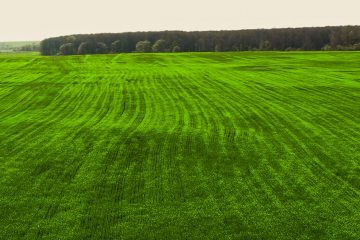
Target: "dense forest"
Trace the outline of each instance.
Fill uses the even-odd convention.
[[[41,42],[40,50],[43,55],[61,55],[84,54],[120,53],[139,52],[201,52],[224,51],[247,51],[262,50],[266,51],[275,50],[283,51],[302,50],[360,50],[360,26],[337,26],[333,27],[286,28],[278,29],[265,29],[243,30],[219,31],[197,31],[193,32],[175,31],[144,32],[111,33],[89,34],[83,34],[57,37],[46,39]]]

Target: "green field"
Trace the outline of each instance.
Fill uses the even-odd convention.
[[[46,57],[35,55],[0,54],[0,239],[260,239],[360,239],[360,52],[240,52],[234,53],[126,54],[59,57]]]

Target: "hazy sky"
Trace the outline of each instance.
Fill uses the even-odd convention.
[[[0,41],[19,40],[40,40],[47,37],[80,33],[119,32],[132,31],[169,30],[221,30],[234,29],[288,27],[342,25],[360,25],[360,0],[303,0],[299,1],[287,0],[180,0],[103,0],[99,1],[91,0],[0,0]]]

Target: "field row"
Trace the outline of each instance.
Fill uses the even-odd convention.
[[[309,239],[355,239],[359,236],[360,204],[360,130],[359,121],[360,53],[265,53],[140,54],[60,57],[44,57],[29,55],[0,55],[0,210],[0,238],[15,239],[63,238],[96,239],[242,239]]]

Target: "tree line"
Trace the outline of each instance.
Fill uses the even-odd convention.
[[[0,52],[28,52],[26,51],[35,52],[39,52],[40,50],[40,42],[34,41],[18,41],[20,42],[14,41],[16,42],[0,42]]]
[[[191,32],[179,31],[137,32],[116,33],[82,34],[49,38],[42,41],[40,46],[40,50],[43,55],[61,55],[84,54],[124,53],[137,52],[201,52],[224,51],[247,51],[264,50],[269,51],[273,50],[282,51],[305,50],[360,50],[360,26],[337,26],[333,27],[284,28],[274,29],[234,30],[220,31],[195,31]]]

